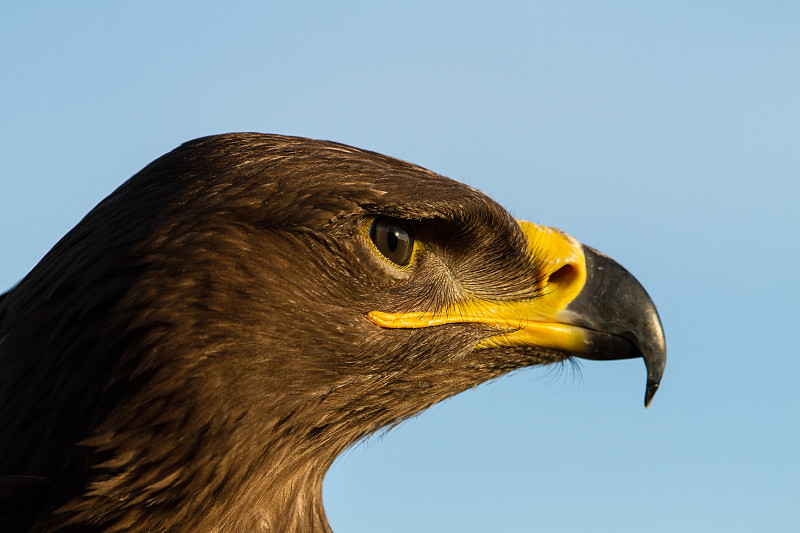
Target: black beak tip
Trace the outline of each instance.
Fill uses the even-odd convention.
[[[644,403],[645,408],[648,408],[659,386],[659,382],[654,380],[648,379],[647,383],[645,396]]]
[[[644,315],[649,315],[647,320],[648,326],[644,329],[650,333],[642,343],[643,355],[647,372],[647,380],[644,404],[646,409],[649,406],[652,400],[659,387],[664,371],[666,362],[666,346],[662,324],[655,308],[651,303],[651,310]]]

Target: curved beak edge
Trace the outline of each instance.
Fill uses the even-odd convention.
[[[642,285],[624,268],[606,255],[583,244],[587,275],[585,285],[576,298],[571,301],[561,313],[568,323],[586,329],[586,352],[577,356],[585,359],[606,360],[643,357],[647,372],[647,382],[644,404],[648,407],[659,386],[666,362],[666,345],[661,322],[654,304]]]

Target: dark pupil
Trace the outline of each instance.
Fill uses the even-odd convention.
[[[399,265],[404,266],[408,264],[414,249],[414,241],[412,229],[408,221],[386,217],[378,217],[373,223],[369,231],[369,235],[379,252],[391,261]]]
[[[389,231],[387,237],[387,246],[391,252],[396,252],[399,242],[399,230],[395,229],[394,231]]]

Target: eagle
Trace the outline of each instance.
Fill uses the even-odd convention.
[[[359,440],[413,416],[440,401],[517,369],[572,360],[642,358],[647,370],[646,406],[659,386],[666,359],[664,335],[655,306],[636,279],[612,259],[559,230],[518,220],[480,191],[404,161],[338,143],[269,134],[239,133],[200,138],[182,145],[146,166],[90,211],[16,286],[0,298],[0,531],[66,532],[330,532],[322,504],[322,479],[336,457]]]

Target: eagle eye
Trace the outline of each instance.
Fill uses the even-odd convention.
[[[369,236],[377,249],[387,259],[400,266],[405,266],[409,263],[414,247],[414,241],[412,228],[407,221],[382,216],[375,219],[371,225],[369,231]]]

